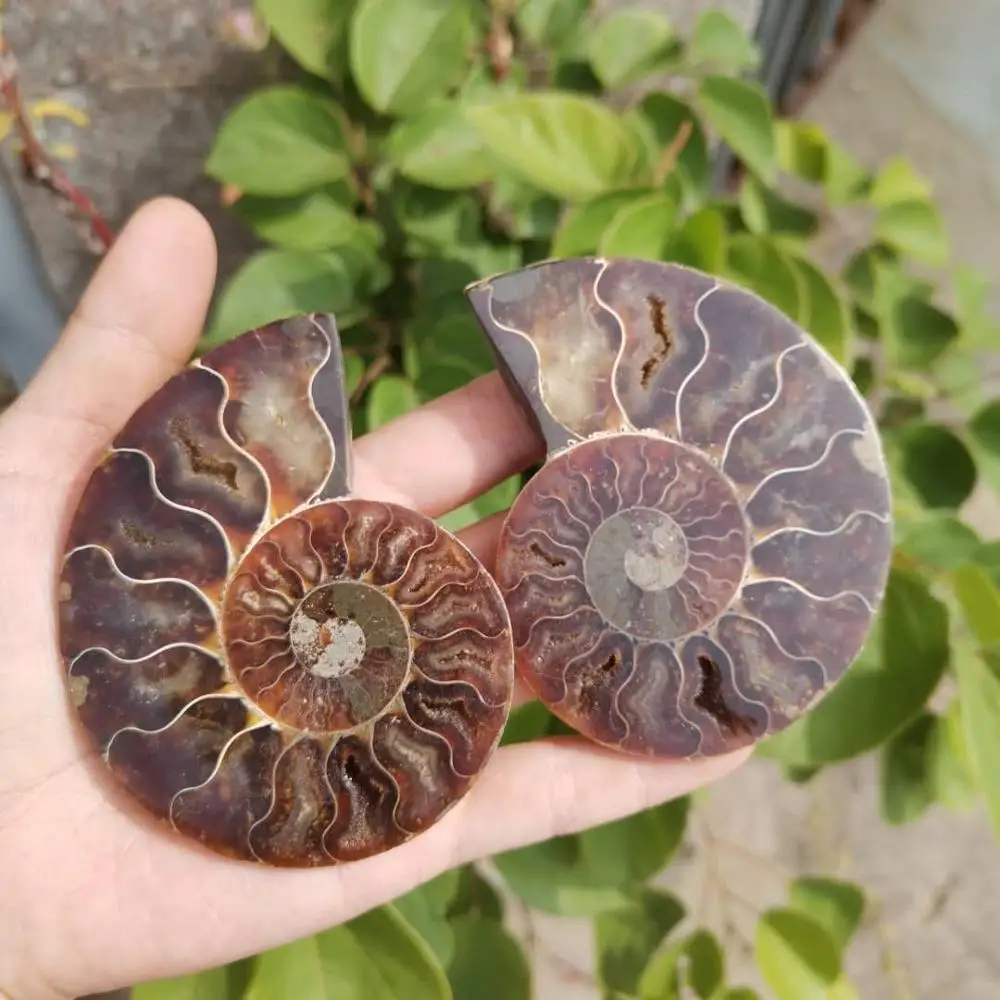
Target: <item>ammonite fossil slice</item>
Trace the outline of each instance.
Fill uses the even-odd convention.
[[[576,259],[539,264],[469,286],[469,297],[512,390],[520,397],[548,446],[548,459],[514,503],[503,527],[496,572],[511,615],[518,669],[540,697],[562,720],[595,741],[636,755],[678,757],[719,754],[778,731],[816,704],[857,657],[884,593],[892,545],[890,494],[879,437],[868,410],[847,375],[813,339],[757,295],[685,267],[634,260]]]
[[[349,497],[349,433],[340,345],[332,318],[305,315],[252,331],[208,353],[168,382],[135,414],[91,476],[69,532],[58,594],[62,649],[73,706],[113,773],[150,812],[226,856],[284,866],[326,865],[369,856],[399,844],[433,824],[465,793],[496,747],[509,710],[515,666],[508,615],[498,587],[469,550],[432,520],[401,506]]]

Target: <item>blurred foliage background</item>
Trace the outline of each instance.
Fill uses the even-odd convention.
[[[884,607],[862,657],[814,712],[757,749],[793,782],[807,782],[826,766],[870,754],[879,758],[879,803],[886,824],[905,825],[934,805],[966,812],[983,803],[1000,834],[1000,545],[983,540],[959,513],[974,490],[1000,488],[1000,399],[987,398],[979,372],[998,342],[982,275],[953,258],[929,185],[901,158],[869,171],[812,123],[781,118],[754,77],[761,55],[741,28],[721,10],[706,11],[686,38],[655,12],[628,9],[598,16],[585,0],[257,0],[260,35],[299,64],[300,78],[264,87],[239,103],[223,124],[205,167],[225,201],[264,245],[232,277],[218,299],[201,351],[281,315],[314,310],[336,313],[345,344],[355,435],[378,426],[492,368],[488,350],[461,293],[467,282],[533,261],[595,253],[682,262],[748,286],[810,331],[851,374],[878,420],[893,475],[897,545]],[[867,906],[865,887],[818,874],[789,882],[785,905],[760,909],[751,944],[764,995],[729,978],[724,928],[705,925],[695,905],[653,884],[675,857],[701,804],[698,796],[674,801],[604,827],[511,852],[452,872],[345,925],[217,971],[136,987],[136,1000],[345,997],[386,1000],[528,1000],[533,971],[524,937],[513,930],[510,908],[591,920],[596,959],[592,985],[607,1000],[753,1000],[847,1000],[858,995],[843,965]],[[866,212],[867,232],[839,274],[822,269],[812,248],[825,218],[844,210]],[[441,519],[455,531],[509,505],[522,484],[517,476]],[[514,711],[503,742],[537,739],[559,729],[537,702]],[[712,167],[720,142],[733,152],[739,167],[727,184],[716,184]]]

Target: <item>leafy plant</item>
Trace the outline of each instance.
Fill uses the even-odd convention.
[[[927,184],[901,159],[870,172],[812,123],[781,119],[751,75],[760,57],[741,29],[721,11],[706,12],[686,42],[657,14],[626,10],[598,20],[585,0],[258,0],[259,13],[302,72],[300,79],[265,87],[232,110],[206,163],[237,214],[263,243],[220,294],[202,349],[296,310],[336,312],[345,340],[356,434],[379,425],[491,369],[491,359],[459,293],[470,280],[548,257],[601,253],[682,262],[745,284],[805,326],[849,371],[877,417],[892,471],[898,539],[885,605],[865,650],[841,684],[814,712],[758,749],[799,782],[831,764],[873,753],[881,764],[880,802],[887,822],[905,824],[935,806],[964,810],[982,799],[1000,832],[1000,543],[983,540],[961,515],[975,488],[1000,489],[1000,401],[982,393],[977,359],[997,343],[979,274],[951,265],[945,230]],[[650,884],[674,858],[698,804],[685,798],[579,835],[562,837],[447,873],[382,909],[226,970],[138,987],[137,998],[238,997],[323,996],[333,974],[343,997],[520,1000],[530,993],[531,964],[505,919],[505,897],[528,909],[592,919],[596,949],[595,987],[607,998],[749,1000],[759,994],[729,982],[724,945],[682,901]],[[761,978],[776,1000],[854,997],[842,960],[867,907],[861,887],[812,876],[791,883],[786,904],[761,912],[753,945]],[[871,229],[839,274],[822,269],[811,243],[827,215],[847,205],[868,209]],[[521,485],[517,476],[444,519],[453,530],[507,507]],[[536,702],[515,711],[504,738],[508,744],[553,732],[554,721]],[[743,164],[738,180],[722,191],[712,184],[713,151],[722,140]],[[804,202],[788,196],[791,180]]]

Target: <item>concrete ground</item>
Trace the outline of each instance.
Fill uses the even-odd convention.
[[[727,929],[733,981],[757,983],[750,952],[755,909],[783,901],[787,874],[818,873],[855,879],[868,889],[872,906],[849,957],[849,968],[863,1000],[992,1000],[1000,994],[1000,956],[994,940],[1000,917],[1000,852],[981,813],[958,817],[937,808],[903,829],[889,829],[878,816],[876,763],[869,759],[832,769],[801,789],[786,784],[770,763],[756,760],[715,788],[692,831],[684,856],[663,878],[689,901],[704,903],[703,916],[717,930]],[[15,7],[7,16],[9,41],[22,60],[25,85],[32,96],[62,95],[86,106],[94,125],[79,137],[81,154],[71,169],[115,223],[148,196],[167,191],[190,199],[209,215],[221,246],[223,275],[232,271],[253,243],[217,202],[214,186],[201,176],[202,162],[217,124],[234,99],[262,76],[259,61],[225,41],[218,27],[234,5],[226,0],[36,0]],[[803,111],[872,166],[900,153],[910,159],[935,187],[957,255],[991,273],[993,307],[1000,311],[1000,260],[994,251],[1000,224],[1000,141],[1000,63],[989,50],[1000,35],[1000,6],[993,0],[968,0],[951,5],[932,0],[886,0]],[[588,924],[539,917],[535,922],[537,1000],[592,1000],[598,995],[586,978],[593,959]],[[43,194],[25,191],[26,206],[55,282],[69,305],[94,266],[73,229]],[[834,264],[859,235],[853,219],[832,225],[821,241],[823,255]],[[684,24],[703,3],[660,0]],[[727,6],[746,16],[754,4],[730,0]],[[995,535],[996,522],[989,516],[982,526]]]

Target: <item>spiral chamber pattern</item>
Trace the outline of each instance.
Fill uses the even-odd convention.
[[[506,374],[548,445],[548,460],[515,501],[501,535],[496,574],[510,609],[518,668],[544,702],[572,726],[596,741],[639,756],[684,757],[722,753],[782,729],[815,705],[856,659],[884,596],[892,545],[891,508],[887,473],[873,418],[847,375],[815,342],[779,311],[751,293],[689,268],[634,260],[585,259],[544,263],[473,285],[467,294]]]
[[[232,858],[283,866],[329,865],[385,851],[433,825],[468,789],[496,747],[510,704],[514,665],[508,616],[498,588],[470,551],[432,520],[398,505],[354,498],[349,495],[349,438],[339,346],[332,320],[300,317],[257,330],[217,348],[172,379],[136,413],[92,474],[70,528],[58,591],[61,648],[74,710],[115,776],[148,811],[188,837]]]

